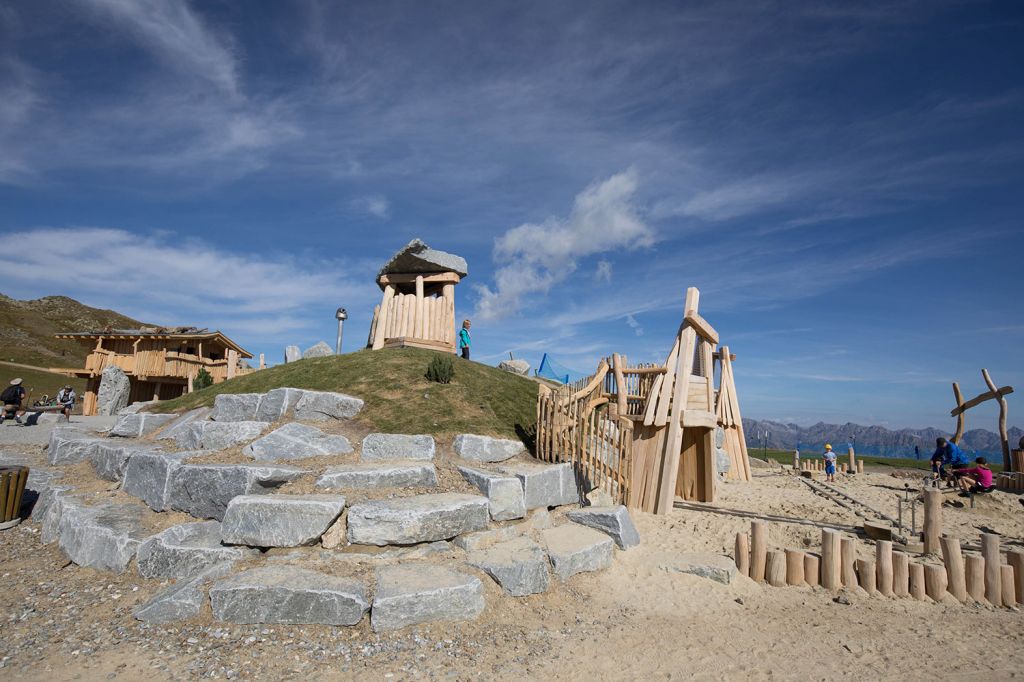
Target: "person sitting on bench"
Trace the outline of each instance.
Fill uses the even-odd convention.
[[[75,404],[76,398],[75,392],[70,385],[66,385],[57,393],[56,402],[62,406],[62,413],[65,417],[66,421],[70,423],[70,416]]]
[[[972,494],[987,493],[991,492],[994,488],[993,483],[993,474],[990,468],[988,467],[986,458],[978,456],[975,461],[976,467],[957,469],[953,472],[958,475],[958,481],[962,491],[959,495],[965,497]]]
[[[952,488],[955,475],[953,471],[959,467],[965,467],[968,463],[966,456],[956,443],[941,437],[936,440],[936,449],[931,458],[932,470],[935,478],[939,478],[948,481],[948,485]]]
[[[9,386],[0,394],[0,401],[3,405],[0,415],[0,424],[7,417],[13,414],[15,421],[20,424],[21,423],[21,417],[24,413],[23,404],[26,396],[26,392],[22,385],[22,378],[16,378],[11,381]]]

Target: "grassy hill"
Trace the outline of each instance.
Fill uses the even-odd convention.
[[[448,385],[430,382],[425,377],[428,364],[437,353],[427,350],[407,348],[363,351],[342,355],[302,360],[255,372],[161,404],[152,409],[163,412],[178,411],[213,404],[215,396],[222,393],[261,393],[281,386],[346,393],[363,399],[367,405],[357,419],[382,432],[446,435],[470,432],[515,438],[534,425],[538,384],[532,380],[485,365],[455,358],[455,377]]]
[[[137,328],[145,324],[113,311],[93,308],[65,296],[50,296],[34,300],[19,301],[0,294],[0,360],[42,367],[83,367],[88,349],[74,341],[64,341],[53,338],[57,333],[91,331],[108,327],[119,328]]]

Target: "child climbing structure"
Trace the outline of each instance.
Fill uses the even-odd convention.
[[[656,513],[667,513],[676,498],[712,503],[715,495],[716,457],[727,457],[729,478],[750,481],[750,471],[732,366],[733,356],[726,345],[716,352],[719,334],[699,313],[699,290],[687,289],[684,317],[665,365],[629,366],[619,353],[600,363],[594,375],[558,388],[542,386],[538,400],[536,455],[544,461],[572,461],[585,492],[598,487],[626,506]],[[715,361],[719,366],[719,388],[715,388]],[[717,431],[722,444],[715,444]]]

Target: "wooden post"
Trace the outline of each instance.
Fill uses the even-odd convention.
[[[860,474],[864,474],[864,461],[862,460],[857,460],[857,473]]]
[[[1010,565],[1005,564],[1000,566],[1002,605],[1009,608],[1015,607],[1017,603],[1015,596],[1015,590],[1014,586],[1015,572],[1014,567]]]
[[[736,534],[735,545],[735,561],[738,571],[741,575],[750,577],[750,553],[748,544],[748,537],[746,533],[741,532]]]
[[[614,368],[613,366],[616,385],[616,401],[618,408],[618,414],[625,417],[628,413],[627,399],[628,391],[624,375],[622,355],[614,352],[613,357]]]
[[[227,379],[233,379],[236,375],[238,363],[238,352],[232,348],[227,351]]]
[[[924,512],[923,535],[925,553],[937,553],[940,548],[940,540],[942,520],[941,515],[942,493],[939,489],[925,489],[924,494]]]
[[[786,560],[784,552],[775,550],[768,553],[766,573],[767,581],[771,586],[780,587],[786,585]]]
[[[851,445],[848,449],[848,468],[850,472],[858,471],[857,466],[858,466],[854,449]]]
[[[893,584],[894,580],[893,561],[892,542],[880,540],[876,542],[876,563],[877,571],[876,582],[878,591],[884,596],[889,597],[893,596]]]
[[[981,555],[973,554],[967,554],[965,563],[966,589],[969,596],[974,600],[980,603],[987,603],[985,596],[985,585],[984,578],[985,568],[984,559]]]
[[[985,595],[990,604],[997,607],[1002,603],[1000,566],[1001,561],[998,535],[987,533],[981,533],[982,554],[985,562],[984,575]]]
[[[937,564],[928,564],[924,566],[925,576],[925,586],[927,595],[937,602],[942,600],[946,592],[947,584],[945,567]]]
[[[1001,394],[989,375],[986,369],[982,369],[983,378],[990,390],[996,397],[1000,410],[998,422],[998,429],[1000,437],[1003,460],[1003,471],[1009,471],[1013,470],[1010,454],[1010,450],[1006,425],[1007,419],[1007,404],[1004,396]]]
[[[944,535],[941,539],[943,560],[947,574],[948,591],[959,601],[964,603],[967,599],[967,592],[964,565],[959,540]]]
[[[893,561],[893,592],[896,597],[907,597],[909,594],[909,559],[908,555],[902,552],[894,552],[892,557]]]
[[[154,384],[154,391],[152,401],[159,401],[160,399],[159,395],[162,385],[161,381]]]
[[[260,352],[259,357],[259,369],[265,369],[266,367],[265,358],[265,354]]]
[[[794,470],[799,470],[800,466],[800,459],[799,450],[795,450],[793,456],[793,466]]]
[[[876,591],[876,562],[865,559],[856,559],[857,571],[860,581],[860,585],[869,596],[873,595]]]
[[[194,389],[194,385],[193,383],[194,379],[194,375],[189,374],[187,378],[187,393],[192,393]]]
[[[757,582],[763,582],[765,577],[767,550],[767,544],[768,526],[766,522],[762,521],[753,521],[751,524],[751,544],[750,577]]]
[[[913,561],[909,566],[910,571],[909,576],[910,593],[913,598],[917,600],[922,601],[926,599],[925,578],[924,565]]]
[[[659,484],[657,513],[662,514],[667,513],[672,507],[676,489],[683,438],[682,420],[686,405],[696,343],[696,332],[692,327],[686,326],[682,333],[681,351],[677,360],[671,407],[672,413],[669,423],[669,428],[665,440],[661,476]],[[687,290],[687,310],[689,310],[691,298],[695,301],[698,295],[694,287]],[[666,371],[673,371],[671,367]]]
[[[375,350],[383,348],[385,340],[385,333],[390,324],[386,323],[393,318],[392,303],[394,298],[395,290],[393,285],[389,284],[385,286],[380,306],[379,321],[375,330],[372,348]]]
[[[1007,560],[1009,565],[1013,567],[1014,571],[1014,587],[1015,601],[1019,604],[1024,604],[1024,551],[1018,550],[1012,550],[1007,552]]]
[[[819,567],[820,563],[818,557],[811,554],[804,554],[804,580],[809,586],[814,587],[818,586],[820,582],[819,577]]]
[[[786,567],[786,581],[788,585],[798,586],[805,583],[804,574],[805,556],[805,552],[791,549],[785,549]]]
[[[840,535],[838,531],[827,529],[822,529],[821,576],[821,584],[824,588],[834,591],[839,589],[841,585],[841,562]]]
[[[857,554],[856,549],[856,539],[843,537],[841,540],[841,577],[843,586],[852,590],[859,586],[855,567]]]
[[[414,313],[415,317],[412,334],[415,338],[424,339],[424,282],[422,274],[416,277],[415,290],[415,304]]]

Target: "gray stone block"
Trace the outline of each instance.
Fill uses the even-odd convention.
[[[254,569],[217,582],[210,589],[211,604],[215,618],[222,621],[245,624],[261,623],[351,625],[357,624],[369,607],[366,586],[356,579],[329,575],[305,569],[278,565]]]
[[[367,435],[363,440],[361,447],[361,459],[367,461],[390,460],[433,460],[435,455],[436,447],[433,437],[428,435],[387,434],[377,433]]]
[[[168,501],[170,508],[188,513],[197,518],[222,519],[229,502],[236,496],[269,493],[306,472],[300,469],[282,465],[211,464],[189,464],[176,467],[170,473]]]
[[[166,453],[155,450],[134,452],[128,460],[123,475],[122,490],[128,494],[138,498],[154,511],[163,511],[169,508],[169,501],[171,473],[182,464],[182,460],[202,453],[186,451],[173,453]]]
[[[345,436],[328,434],[313,426],[293,422],[282,426],[250,444],[243,449],[244,454],[248,455],[259,461],[279,461],[300,459],[319,456],[345,454],[352,452],[353,448]]]
[[[237,496],[230,501],[225,512],[221,529],[221,541],[227,544],[246,545],[256,547],[292,547],[315,544],[341,514],[345,506],[345,498],[339,495],[279,495],[249,495]]]
[[[123,444],[118,445],[116,440],[108,442],[102,442],[92,448],[89,459],[97,476],[102,479],[110,481],[121,481],[131,455],[136,449]]]
[[[195,421],[175,439],[180,447],[188,449],[221,450],[243,443],[251,441],[259,437],[270,425],[266,422],[244,421],[217,422],[213,421]]]
[[[187,435],[190,425],[195,422],[201,422],[207,420],[212,413],[212,408],[208,407],[200,407],[179,415],[158,434],[156,436],[156,440],[176,440]]]
[[[658,567],[664,570],[695,575],[728,585],[733,582],[738,574],[734,559],[727,556],[707,553],[681,553],[672,555],[670,559]]]
[[[287,363],[294,362],[301,359],[301,352],[299,347],[294,345],[290,345],[285,347],[284,358],[284,362]]]
[[[531,509],[573,504],[579,504],[579,496],[572,467],[570,463],[550,464],[524,462],[501,466],[497,469],[506,474],[518,477],[522,483],[526,508]]]
[[[397,461],[386,461],[382,462],[365,462],[332,466],[323,473],[316,482],[317,488],[344,489],[376,489],[418,487],[435,487],[437,483],[436,472],[433,464],[416,461],[407,462]]]
[[[377,585],[371,613],[371,626],[377,632],[395,630],[412,625],[440,621],[462,621],[475,619],[484,610],[483,584],[474,576],[443,567],[426,565],[384,567],[377,571]]]
[[[526,451],[523,443],[517,440],[500,439],[471,434],[460,434],[454,439],[453,446],[457,455],[463,459],[481,462],[501,462]]]
[[[145,540],[140,546],[137,553],[137,568],[140,575],[146,578],[184,578],[198,574],[216,565],[229,565],[233,562],[257,554],[257,550],[237,547],[227,547],[221,544],[220,524],[216,520],[183,524],[169,528]]]
[[[103,443],[103,439],[88,436],[70,427],[55,427],[50,435],[47,455],[48,463],[52,465],[62,465],[75,464],[89,459],[96,446]]]
[[[60,521],[62,517],[65,500],[73,497],[74,491],[70,486],[54,486],[47,493],[43,511],[37,514],[34,509],[33,515],[41,522],[40,539],[43,544],[49,544],[59,539],[60,533]]]
[[[302,395],[295,405],[294,418],[301,421],[322,421],[330,419],[348,419],[359,413],[362,409],[364,404],[362,400],[351,396],[339,393],[308,391],[303,391]]]
[[[490,517],[495,520],[508,520],[521,518],[525,516],[526,510],[523,487],[519,478],[515,476],[508,476],[470,467],[460,466],[458,470],[468,482],[488,497]]]
[[[545,592],[550,584],[550,577],[548,569],[548,560],[542,548],[528,537],[522,536],[511,540],[469,552],[467,561],[472,565],[483,570],[495,580],[511,596],[522,596]]]
[[[97,393],[97,415],[110,416],[117,414],[128,405],[131,390],[130,381],[124,371],[115,365],[109,365],[102,371],[100,383]]]
[[[216,564],[191,577],[183,579],[163,590],[133,612],[134,617],[141,621],[154,624],[166,623],[188,619],[199,615],[206,596],[203,589],[205,584],[230,572],[231,564]]]
[[[456,546],[468,551],[481,549],[522,536],[532,534],[536,531],[542,530],[552,527],[552,519],[550,513],[546,510],[536,510],[527,520],[520,523],[507,525],[478,532],[466,534],[455,538],[453,542]]]
[[[79,566],[107,570],[122,574],[136,554],[138,548],[147,535],[141,524],[142,515],[148,510],[138,504],[109,504],[91,507],[78,500],[63,498],[61,506],[61,514],[58,528],[60,548],[69,559]]]
[[[540,532],[554,572],[563,581],[578,573],[601,570],[611,565],[614,548],[614,544],[611,538],[602,532],[576,524],[567,524]]]
[[[488,501],[484,497],[454,493],[440,493],[415,496],[390,500],[379,500],[353,505],[348,511],[348,537],[350,543],[375,545],[410,544],[449,539],[461,534],[486,528],[489,522]]]
[[[626,549],[640,544],[640,536],[625,506],[619,505],[607,507],[589,507],[582,509],[569,511],[567,515],[570,520],[576,523],[593,528],[608,535],[613,539],[620,549]]]
[[[334,349],[325,342],[321,340],[316,344],[307,349],[303,352],[302,357],[304,359],[320,357],[328,357],[334,355]]]
[[[519,359],[513,359],[500,362],[498,368],[504,371],[523,376],[528,376],[531,368],[531,365],[527,361]]]
[[[255,421],[255,416],[262,398],[262,394],[251,393],[247,394],[220,394],[215,397],[212,419],[219,422],[238,422]]]
[[[122,415],[118,417],[109,435],[113,437],[132,438],[140,438],[153,432],[176,419],[178,415],[168,414],[135,413]]]
[[[271,390],[264,394],[260,402],[254,418],[255,421],[277,422],[285,418],[294,408],[304,391],[294,388],[279,388]]]

